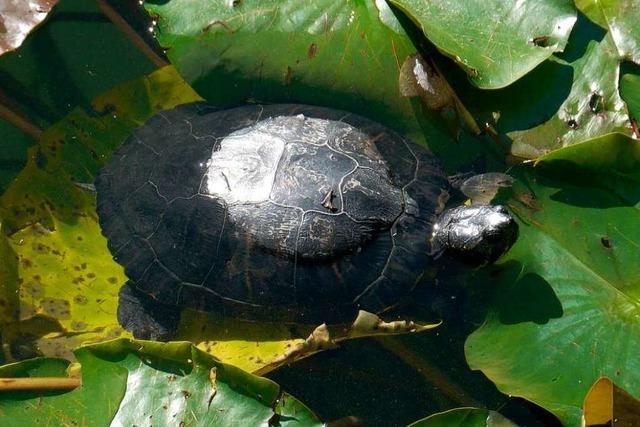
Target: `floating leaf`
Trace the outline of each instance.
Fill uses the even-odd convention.
[[[429,39],[439,50],[452,58],[465,70],[474,84],[481,88],[490,89],[500,88],[509,85],[523,76],[556,52],[563,50],[576,19],[576,13],[570,2],[547,0],[506,1],[496,0],[491,1],[481,0],[451,1],[391,0],[392,4],[396,5],[413,19]]]
[[[549,121],[527,130],[511,132],[509,136],[513,139],[512,152],[519,157],[536,158],[554,150],[584,141],[597,136],[616,131],[629,134],[631,130],[627,108],[619,93],[619,57],[613,44],[611,36],[607,35],[602,41],[590,43],[584,56],[572,64],[574,71],[574,81],[569,95],[558,111]]]
[[[528,130],[513,132],[509,135],[514,139],[513,152],[518,156],[530,158],[538,157],[552,150],[588,140],[615,131],[638,137],[637,125],[631,123],[628,110],[619,93],[620,63],[624,61],[632,61],[640,65],[640,31],[637,24],[640,19],[640,10],[634,0],[578,0],[575,5],[593,21],[608,31],[602,41],[590,43],[583,57],[571,64],[574,71],[574,82],[569,95],[556,114],[547,122]]]
[[[582,11],[589,18],[600,26],[609,30],[620,57],[626,60],[630,60],[640,64],[640,29],[637,24],[640,20],[640,10],[635,0],[576,0],[576,7]]]
[[[365,311],[361,310],[352,325],[335,325],[331,327],[323,324],[315,328],[305,340],[297,342],[289,346],[286,351],[275,358],[269,364],[255,372],[265,373],[284,364],[292,362],[324,350],[336,348],[340,342],[350,339],[363,337],[384,336],[421,332],[438,327],[442,323],[430,324],[418,324],[412,321],[403,320],[386,322],[376,315]]]
[[[0,5],[0,55],[19,47],[30,32],[42,22],[47,16],[50,11],[56,4],[59,0],[5,0]]]
[[[267,379],[257,377],[218,360],[185,342],[163,343],[120,339],[114,341],[83,347],[75,351],[76,358],[81,364],[82,386],[70,392],[26,391],[0,394],[0,422],[5,425],[44,426],[58,424],[95,426],[122,425],[176,425],[187,426],[266,425],[280,421],[282,425],[320,426],[319,421],[308,408],[291,396],[281,391],[277,384]],[[0,368],[0,377],[38,377],[64,374],[68,363],[57,359],[34,359]]]
[[[0,220],[0,259],[4,261],[0,263],[0,325],[3,326],[15,319],[15,311],[18,306],[18,299],[17,295],[18,285],[18,269],[16,261],[16,255],[4,233],[4,226]]]
[[[9,235],[9,250],[2,250],[2,263],[9,271],[15,271],[3,285],[10,291],[17,288],[19,300],[14,299],[4,311],[11,314],[11,318],[5,320],[2,339],[6,358],[23,358],[41,354],[69,357],[72,349],[85,342],[93,342],[113,338],[123,333],[115,318],[117,292],[125,277],[121,267],[113,261],[102,236],[95,215],[95,196],[75,184],[93,182],[95,174],[110,153],[134,127],[138,126],[155,111],[199,99],[169,66],[139,80],[125,84],[94,100],[94,110],[86,112],[78,108],[45,132],[38,144],[31,149],[28,164],[0,198],[0,211],[4,220],[2,231]]]
[[[635,122],[636,129],[634,129],[637,138],[640,138],[640,134],[637,129],[637,124],[640,119],[640,75],[626,74],[621,78],[620,87],[620,92],[622,97],[627,104],[629,110],[629,114]]]
[[[515,427],[515,424],[497,412],[485,409],[473,408],[457,408],[451,410],[435,414],[410,424],[409,427]]]
[[[116,317],[119,289],[126,280],[122,267],[113,260],[97,222],[95,210],[95,196],[89,189],[99,168],[132,129],[142,123],[154,112],[181,103],[200,99],[170,66],[147,77],[118,87],[94,101],[94,111],[88,112],[78,109],[46,131],[38,145],[33,148],[30,162],[0,199],[0,212],[6,220],[3,225],[10,233],[8,246],[0,248],[6,267],[5,297],[7,318],[2,337],[6,356],[9,360],[42,355],[73,358],[72,350],[80,345],[128,335],[118,323]],[[216,314],[184,310],[176,339],[191,340],[200,348],[250,371],[266,372],[280,365],[336,345],[341,340],[362,336],[425,331],[429,326],[398,322],[387,324],[374,316],[377,321],[369,321],[376,329],[367,329],[359,319],[354,325],[338,325],[333,328],[330,346],[304,345],[305,339],[317,325],[298,325],[295,332],[290,325],[279,323],[260,323],[224,318]],[[14,300],[18,289],[19,301]]]
[[[326,0],[309,2],[270,0],[246,0],[235,2],[223,0],[174,0],[170,2],[146,1],[145,8],[157,22],[156,36],[171,61],[185,78],[207,101],[216,105],[235,105],[251,100],[263,102],[293,102],[324,106],[356,112],[412,135],[417,141],[425,142],[417,120],[420,115],[408,99],[400,96],[398,82],[401,65],[416,49],[385,1],[358,2]]]
[[[487,272],[491,276],[477,279],[495,284],[494,299],[485,323],[468,338],[465,348],[468,362],[473,369],[481,369],[504,393],[524,397],[550,410],[567,425],[579,425],[583,400],[591,384],[605,374],[633,395],[640,396],[640,364],[637,355],[640,349],[638,296],[640,292],[640,214],[638,210],[640,175],[640,146],[633,140],[621,134],[613,134],[556,151],[540,159],[535,174],[523,167],[512,171],[519,180],[514,185],[514,196],[506,202],[521,221],[519,240],[499,265]]]

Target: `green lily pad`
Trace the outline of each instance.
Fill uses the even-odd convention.
[[[200,95],[215,105],[232,105],[248,101],[308,103],[356,112],[410,134],[418,141],[425,142],[418,117],[423,113],[415,110],[409,98],[400,96],[398,78],[402,63],[417,50],[385,1],[358,2],[326,0],[309,2],[270,0],[244,0],[239,2],[199,0],[145,1],[145,8],[156,21],[155,34],[173,64]]]
[[[267,379],[254,376],[231,365],[225,364],[185,342],[163,343],[119,339],[114,341],[79,348],[74,352],[81,365],[82,386],[70,392],[35,391],[5,392],[0,395],[0,422],[6,425],[43,426],[54,424],[89,426],[128,425],[166,425],[197,426],[266,425],[280,421],[280,425],[322,425],[312,412],[296,399],[280,390],[278,385]],[[28,377],[61,376],[68,367],[68,362],[51,358],[30,360],[0,367],[0,377]]]
[[[478,0],[425,2],[420,0],[391,0],[392,3],[409,15],[439,50],[452,58],[466,71],[472,82],[480,88],[493,89],[504,87],[519,79],[556,52],[563,50],[576,19],[576,11],[569,2],[559,1],[541,1],[537,0],[523,1]]]
[[[451,410],[435,414],[410,424],[409,427],[515,427],[515,424],[497,412],[485,409],[473,408],[457,408]]]
[[[638,122],[640,119],[640,75],[626,74],[621,78],[620,87],[621,96],[627,104],[630,116]]]
[[[533,171],[524,167],[513,170],[519,181],[514,188],[514,195],[506,202],[521,221],[520,239],[501,263],[487,272],[490,276],[477,279],[495,284],[493,302],[483,325],[467,339],[465,350],[468,361],[472,369],[481,369],[504,393],[524,397],[550,410],[567,425],[579,425],[583,400],[591,384],[601,376],[607,376],[636,396],[640,395],[640,364],[637,355],[640,350],[640,250],[640,214],[638,210],[640,174],[640,148],[635,141],[622,134],[613,134],[553,152],[542,158]]]
[[[527,130],[510,132],[509,136],[513,139],[512,153],[520,157],[537,158],[551,151],[612,132],[631,134],[631,129],[627,107],[619,94],[619,76],[620,58],[609,33],[602,41],[590,43],[583,57],[573,62],[574,79],[571,91],[555,115],[547,122]]]
[[[577,8],[581,10],[587,17],[602,27],[608,29],[611,33],[614,43],[621,58],[635,62],[640,64],[640,27],[637,25],[640,20],[640,10],[634,0],[577,0],[575,3]]]
[[[628,108],[620,95],[620,63],[626,61],[640,62],[640,33],[637,23],[640,18],[640,13],[635,2],[623,0],[579,0],[575,5],[593,21],[608,31],[603,39],[598,42],[592,41],[583,56],[570,64],[574,73],[574,80],[570,93],[557,112],[551,119],[531,129],[512,132],[508,135],[513,139],[512,152],[518,156],[528,158],[537,158],[553,150],[585,141],[612,132],[620,132],[631,136],[634,131],[630,121]]]

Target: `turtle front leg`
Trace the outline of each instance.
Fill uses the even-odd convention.
[[[177,330],[181,312],[180,308],[160,303],[136,289],[134,284],[129,280],[119,291],[119,301],[117,313],[118,321],[123,328],[131,332],[136,339],[145,339],[162,341],[166,341],[172,338]]]

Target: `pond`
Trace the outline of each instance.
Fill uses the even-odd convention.
[[[1,330],[0,413],[6,425],[64,425],[77,422],[99,425],[407,425],[430,416],[419,425],[577,425],[600,399],[589,391],[594,383],[631,402],[623,408],[619,396],[597,420],[630,419],[638,413],[638,292],[640,256],[638,116],[640,112],[640,33],[631,23],[638,13],[625,2],[601,9],[552,2],[426,2],[410,0],[339,2],[152,0],[141,4],[118,0],[66,0],[54,5],[47,19],[0,58],[0,317]],[[17,6],[0,6],[7,33],[25,12]],[[481,249],[466,256],[473,240]],[[445,236],[433,238],[434,222]]]

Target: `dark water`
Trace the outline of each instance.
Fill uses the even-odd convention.
[[[552,417],[522,400],[503,395],[481,373],[470,370],[465,361],[463,349],[465,337],[481,322],[481,317],[471,315],[473,304],[464,300],[464,290],[429,290],[427,285],[422,297],[423,307],[433,319],[445,318],[446,322],[441,328],[415,336],[378,339],[362,339],[344,344],[338,349],[320,354],[269,374],[285,390],[302,400],[324,420],[328,421],[351,415],[358,417],[368,426],[392,426],[403,425],[433,413],[461,406],[476,406],[499,410],[520,425],[534,426],[553,425]],[[95,2],[86,0],[62,0],[49,20],[17,52],[0,56],[0,93],[7,98],[36,125],[44,129],[64,116],[76,106],[87,107],[93,98],[118,84],[150,72],[156,68],[100,11]],[[33,140],[5,121],[0,120],[0,193],[25,164],[27,148],[33,144]],[[142,32],[147,23],[136,20],[135,6],[127,6],[128,2],[122,1],[113,3]]]

